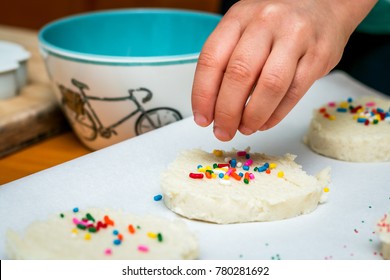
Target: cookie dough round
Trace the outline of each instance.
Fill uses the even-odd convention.
[[[84,259],[88,260],[101,259],[192,259],[198,258],[198,243],[196,238],[187,228],[183,221],[172,221],[152,216],[138,216],[113,210],[87,209],[83,211],[71,211],[53,216],[45,221],[37,221],[28,226],[24,233],[20,235],[10,229],[7,233],[7,241],[6,245],[7,255],[10,259]]]
[[[384,259],[389,260],[390,260],[390,211],[388,214],[384,214],[383,219],[379,220],[376,227],[376,231],[382,244],[381,247],[381,252]]]
[[[219,150],[210,153],[199,149],[183,151],[161,176],[161,186],[165,205],[174,212],[188,218],[222,224],[279,220],[293,217],[312,212],[327,192],[330,179],[330,169],[326,168],[315,177],[307,174],[298,164],[294,162],[295,156],[290,154],[280,157],[245,151],[233,151],[227,152]]]
[[[371,97],[364,97],[356,100],[350,99],[340,102],[330,102],[314,112],[313,117],[304,141],[314,152],[329,157],[341,160],[353,162],[381,162],[390,160],[390,100]]]

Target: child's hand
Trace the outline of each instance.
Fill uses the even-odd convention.
[[[196,123],[201,126],[207,126],[214,121],[214,135],[222,141],[228,141],[233,138],[237,130],[246,135],[273,127],[285,117],[316,80],[327,74],[339,61],[349,37],[358,24],[375,4],[377,0],[303,0],[299,1],[283,0],[241,0],[229,10],[206,42],[200,55],[195,75],[192,96],[192,106]]]

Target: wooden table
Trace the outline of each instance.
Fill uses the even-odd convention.
[[[37,172],[92,152],[82,145],[76,137],[71,131],[66,131],[62,133],[34,144],[0,159],[0,185],[4,184]]]

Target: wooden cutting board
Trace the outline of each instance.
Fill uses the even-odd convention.
[[[0,25],[0,40],[10,41],[22,45],[31,53],[31,58],[27,61],[28,80],[28,84],[19,92],[18,96],[0,101],[0,158],[38,141],[68,129],[70,129],[53,93],[43,60],[39,53],[37,32],[35,31]]]

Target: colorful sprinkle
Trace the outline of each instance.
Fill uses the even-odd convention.
[[[150,250],[149,249],[147,246],[143,245],[139,245],[138,247],[138,251],[145,253],[146,253]]]
[[[86,233],[84,237],[85,240],[90,240],[91,238],[91,234],[90,233]]]
[[[197,179],[201,179],[205,176],[201,173],[190,173],[189,176],[190,178]]]
[[[136,233],[135,232],[134,226],[130,224],[128,227],[129,232],[132,234]]]
[[[158,201],[162,200],[163,196],[160,194],[156,195],[155,195],[153,199],[155,200],[153,201]]]
[[[218,157],[224,156],[223,155],[223,151],[221,150],[213,150],[213,154],[217,156]]]
[[[323,190],[325,193],[329,192],[330,191],[328,187],[324,187]]]
[[[76,208],[73,208],[73,212],[75,213],[79,212],[79,208],[78,207],[74,207]]]
[[[107,248],[104,252],[105,255],[112,255],[112,250],[108,248],[108,250]]]
[[[116,238],[113,242],[114,245],[120,245],[121,244],[121,240],[117,239]]]

